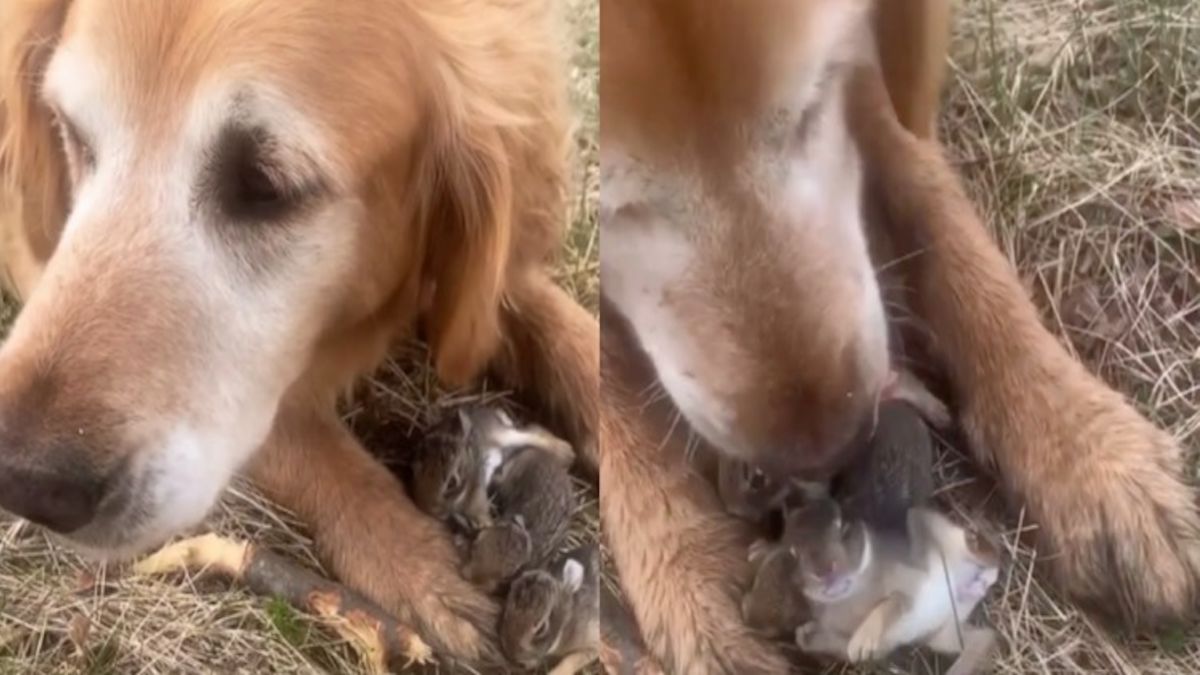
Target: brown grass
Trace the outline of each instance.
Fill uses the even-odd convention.
[[[941,126],[975,199],[1054,330],[1071,350],[1183,444],[1193,478],[1200,444],[1200,220],[1194,210],[1200,202],[1200,4],[1186,0],[970,0],[959,10],[954,51],[954,81]],[[1018,523],[1006,523],[1006,539],[1013,559],[986,614],[1009,643],[996,672],[1200,673],[1200,630],[1180,629],[1152,639],[1126,640],[1106,633],[1047,588],[1031,572],[1035,555],[1015,544]]]
[[[96,568],[50,542],[38,531],[0,516],[0,675],[70,673],[92,675],[194,673],[365,673],[354,651],[284,604],[246,594],[225,584],[192,579],[154,580],[120,578],[121,570]],[[598,8],[595,0],[570,0],[567,4],[573,50],[572,96],[579,109],[577,192],[571,208],[570,232],[558,274],[563,284],[593,311],[598,303],[598,239],[594,205],[597,192],[596,109]],[[404,463],[400,450],[448,407],[474,399],[504,400],[504,391],[447,392],[438,387],[420,348],[412,347],[385,365],[344,407],[347,420],[370,447],[392,466]],[[319,570],[303,527],[242,484],[230,489],[204,527],[225,534],[265,544]],[[572,541],[599,539],[595,489],[579,481],[582,508],[572,529]],[[0,339],[15,312],[14,303],[0,296]]]

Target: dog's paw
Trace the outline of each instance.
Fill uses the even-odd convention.
[[[498,610],[494,602],[480,590],[463,581],[450,567],[450,573],[441,573],[432,578],[424,595],[411,604],[417,622],[435,645],[441,645],[447,654],[453,655],[470,663],[494,663],[499,659],[494,644]]]
[[[418,631],[433,648],[436,658],[450,657],[470,665],[498,663],[500,659],[495,636],[498,607],[484,592],[463,579],[459,572],[461,560],[450,534],[437,522],[413,510],[376,512],[386,526],[372,527],[352,541],[347,540],[332,554],[333,571],[344,581]]]
[[[402,576],[400,605],[409,607],[414,620],[435,645],[440,644],[448,653],[471,662],[492,662],[498,657],[495,648],[495,630],[498,613],[497,604],[481,590],[464,579],[459,573],[460,557],[446,534],[438,528],[427,533],[422,542],[412,541],[404,556],[393,563],[392,574]]]
[[[1070,412],[1032,424],[1017,462],[1009,464],[997,457],[1011,487],[1023,498],[1038,526],[1039,548],[1059,586],[1077,602],[1130,628],[1146,629],[1188,619],[1196,610],[1200,560],[1200,525],[1193,490],[1182,481],[1180,447],[1119,397],[1097,385],[1070,404],[1056,409]]]

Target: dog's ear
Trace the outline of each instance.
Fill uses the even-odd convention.
[[[561,52],[556,41],[532,39],[522,31],[496,31],[496,19],[501,15],[521,25],[558,24],[557,3],[504,3],[504,12],[493,15],[488,3],[412,2],[426,40],[418,81],[428,92],[420,158],[424,258],[423,282],[433,286],[432,301],[426,306],[423,327],[431,345],[438,374],[449,384],[460,384],[480,374],[501,347],[501,307],[516,267],[547,261],[556,250],[563,225],[565,162],[570,150],[568,130],[548,121],[567,117],[565,90],[557,65]],[[516,225],[520,231],[518,252]]]
[[[509,260],[514,206],[514,191],[510,136],[518,131],[485,110],[471,109],[473,96],[461,82],[448,82],[441,96],[444,114],[439,115],[431,143],[431,161],[427,163],[424,194],[428,202],[422,210],[429,249],[425,264],[425,278],[433,280],[435,287],[425,326],[439,377],[447,383],[458,387],[480,374],[500,345],[500,310]]]
[[[15,217],[21,227],[0,243],[0,281],[23,263],[20,256],[31,256],[42,260],[49,258],[68,208],[67,168],[60,141],[51,113],[41,101],[39,89],[45,70],[59,36],[70,0],[4,0],[0,5],[0,198],[5,217]]]
[[[429,312],[427,329],[437,371],[442,380],[451,385],[462,385],[479,374],[498,348],[500,335],[499,316],[509,254],[512,225],[513,185],[501,133],[496,130],[476,129],[457,134],[436,151],[438,167],[433,198],[438,201],[427,212],[428,220],[426,224],[430,248],[426,271],[435,284],[434,299]]]

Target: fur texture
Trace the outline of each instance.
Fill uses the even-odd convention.
[[[855,237],[868,235],[875,260],[894,254],[913,308],[934,336],[926,349],[949,382],[972,449],[983,465],[998,472],[1013,505],[1037,519],[1047,567],[1067,593],[1125,624],[1143,628],[1193,615],[1200,564],[1200,524],[1175,443],[1068,355],[1044,327],[1010,266],[984,229],[934,138],[949,26],[949,0],[881,4],[872,40],[852,38],[872,24],[852,2],[608,0],[602,3],[601,73],[603,237],[602,517],[621,579],[651,649],[673,672],[782,672],[781,655],[744,630],[733,599],[746,581],[744,532],[721,512],[711,489],[682,458],[684,441],[672,421],[680,412],[717,451],[742,460],[822,474],[840,465],[837,428],[856,427],[867,411],[852,402],[878,391],[871,305],[880,301],[861,280],[874,274]],[[814,180],[819,198],[804,220],[776,219],[790,207],[778,185]],[[796,145],[794,139],[822,122],[826,139],[846,131],[852,143]],[[825,180],[865,181],[870,219],[863,218],[857,192]],[[777,171],[747,172],[757,158]],[[664,402],[646,404],[646,393],[663,391]],[[742,231],[743,241],[721,238],[729,229]],[[859,161],[863,171],[830,171]],[[789,436],[805,440],[791,446],[777,441]],[[778,147],[795,150],[781,161]],[[772,137],[773,121],[785,129]]]
[[[444,530],[414,509],[399,483],[358,445],[334,414],[337,395],[381,360],[394,340],[420,332],[429,340],[438,372],[447,383],[463,384],[493,365],[515,387],[527,392],[595,459],[598,324],[550,280],[548,264],[560,241],[568,155],[565,89],[554,12],[547,0],[406,0],[399,2],[158,2],[154,0],[10,0],[0,10],[0,263],[26,305],[0,355],[0,441],[8,467],[54,472],[69,462],[109,481],[122,496],[102,503],[96,521],[67,538],[102,556],[140,552],[201,518],[234,472],[244,469],[266,492],[307,519],[334,574],[417,625],[434,644],[463,659],[494,657],[494,604],[459,577],[457,556]]]

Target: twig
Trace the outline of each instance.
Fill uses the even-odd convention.
[[[400,668],[432,661],[432,650],[414,630],[398,621],[377,605],[344,586],[328,580],[286,558],[248,543],[207,534],[168,545],[135,565],[134,572],[140,575],[161,575],[188,570],[221,574],[243,584],[254,594],[280,598],[297,607],[316,616],[320,621],[357,647],[374,673],[385,673],[391,665]]]

